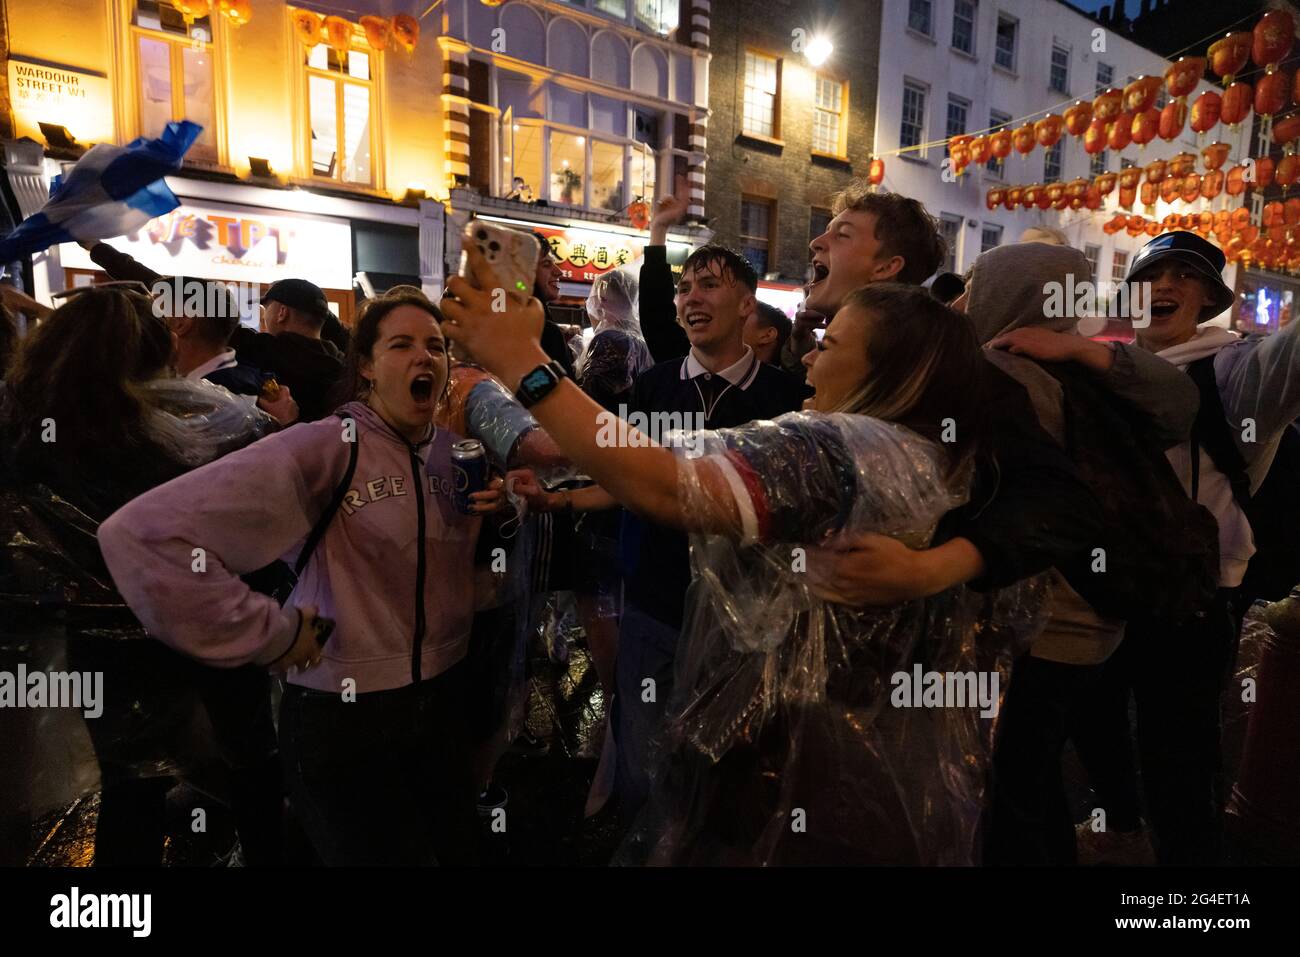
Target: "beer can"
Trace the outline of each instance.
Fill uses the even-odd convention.
[[[486,488],[487,478],[487,464],[486,455],[483,445],[480,441],[470,439],[454,443],[451,453],[451,459],[453,483],[453,504],[459,512],[470,515],[472,503],[469,496]]]

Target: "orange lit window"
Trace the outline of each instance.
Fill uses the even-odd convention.
[[[374,91],[373,72],[377,66],[375,54],[364,47],[364,38],[357,30],[352,48],[343,55],[324,43],[317,44],[304,54],[306,73],[307,128],[310,144],[309,154],[312,176],[371,187],[375,182]]]
[[[213,161],[217,160],[216,102],[212,16],[204,16],[187,25],[179,12],[164,0],[136,0],[132,22],[134,70],[138,83],[138,115],[140,136],[158,137],[168,122],[187,119],[203,126],[203,131],[186,157]]]

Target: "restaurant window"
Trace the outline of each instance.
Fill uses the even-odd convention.
[[[550,183],[549,202],[584,206],[585,156],[585,137],[551,130],[550,139]]]
[[[816,90],[812,148],[815,151],[836,156],[842,156],[846,153],[843,141],[844,129],[844,82],[818,75],[816,79]]]
[[[778,134],[778,122],[777,111],[779,84],[779,65],[777,59],[750,51],[746,51],[745,58],[744,89],[742,131],[775,138]]]
[[[996,31],[995,63],[1000,67],[1012,72],[1016,70],[1016,53],[1018,30],[1018,20],[999,14]]]
[[[640,199],[650,204],[654,203],[656,196],[656,152],[649,147],[637,145],[630,148],[629,179],[631,187],[630,202]]]
[[[157,0],[137,0],[132,28],[138,85],[139,134],[151,138],[159,137],[167,123],[187,119],[204,128],[186,157],[213,161],[217,160],[214,53],[212,15],[197,18],[187,27],[181,15],[171,4]]]
[[[369,186],[374,184],[372,109],[373,105],[372,54],[364,48],[365,37],[354,30],[353,47],[342,54],[323,42],[306,51],[308,122],[312,176]]]
[[[741,253],[751,264],[761,279],[769,270],[771,243],[771,230],[773,222],[773,204],[770,200],[743,199],[741,203],[740,231],[741,241]]]
[[[625,205],[624,196],[624,168],[625,148],[617,144],[593,139],[591,143],[591,197],[590,204],[592,208],[615,212],[621,211]]]

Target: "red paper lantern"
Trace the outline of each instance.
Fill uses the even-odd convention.
[[[1107,143],[1108,147],[1117,152],[1121,151],[1128,146],[1131,141],[1133,115],[1126,111],[1119,115],[1111,126],[1108,134]]]
[[[1089,154],[1096,154],[1106,149],[1107,133],[1107,127],[1105,122],[1099,118],[1094,117],[1088,126],[1084,136],[1084,151]]]
[[[650,215],[648,204],[643,201],[637,201],[629,205],[628,210],[629,219],[632,226],[639,230],[646,229],[649,223]]]
[[[968,148],[970,157],[972,162],[978,165],[982,165],[988,162],[992,154],[992,145],[989,137],[985,135],[980,135],[973,138],[970,143]]]
[[[398,14],[392,17],[392,24],[393,36],[401,47],[409,53],[413,51],[417,45],[420,31],[419,22],[415,17],[408,14]]]
[[[883,158],[873,158],[869,165],[868,177],[870,185],[875,186],[879,186],[883,181],[885,170],[885,163]]]
[[[1176,200],[1180,192],[1181,178],[1169,176],[1160,184],[1160,197],[1164,202],[1171,203]]]
[[[1207,200],[1213,200],[1222,192],[1225,176],[1221,170],[1216,169],[1207,173],[1202,177],[1200,193],[1201,197]]]
[[[1218,141],[1208,145],[1201,150],[1201,156],[1203,165],[1206,170],[1217,170],[1222,168],[1228,158],[1231,148],[1229,144]]]
[[[1231,84],[1226,90],[1223,96],[1220,117],[1220,121],[1234,127],[1242,121],[1249,113],[1253,104],[1253,87],[1249,82],[1238,81]]]
[[[1160,128],[1162,115],[1153,106],[1133,116],[1130,133],[1132,142],[1138,144],[1140,149],[1153,140]]]
[[[194,21],[209,14],[211,5],[210,0],[171,0],[171,4],[181,15],[187,26],[191,25]]]
[[[995,187],[988,190],[986,194],[986,208],[991,211],[997,208],[1003,201],[1005,194],[1005,190],[999,187]]]
[[[1108,88],[1093,99],[1093,120],[1099,120],[1104,124],[1109,124],[1117,118],[1123,107],[1123,93],[1118,88]]]
[[[323,18],[319,15],[310,11],[299,9],[292,11],[291,20],[295,32],[304,46],[309,50],[322,41],[323,37]]]
[[[1024,197],[1024,189],[1019,186],[1013,186],[1008,189],[1004,199],[1004,203],[1009,210],[1013,210],[1022,204]]]
[[[1272,141],[1276,144],[1286,146],[1300,137],[1300,114],[1294,114],[1274,121],[1271,135]]]
[[[1157,160],[1148,164],[1144,170],[1144,176],[1146,181],[1156,185],[1160,184],[1166,176],[1167,170],[1167,164],[1165,160]]]
[[[1196,201],[1200,197],[1201,181],[1200,175],[1195,173],[1189,173],[1183,180],[1181,185],[1180,196],[1184,202],[1189,203]]]
[[[1190,115],[1190,124],[1193,131],[1198,133],[1205,133],[1219,122],[1221,114],[1222,98],[1218,93],[1211,91],[1204,91],[1193,103]]]
[[[1170,175],[1179,178],[1183,177],[1194,170],[1197,157],[1192,153],[1184,151],[1173,157],[1169,162],[1168,170]]]
[[[1140,199],[1143,205],[1148,208],[1148,212],[1152,211],[1158,197],[1157,184],[1145,180],[1140,186]]]
[[[1034,123],[1027,122],[1014,130],[1012,136],[1014,147],[1022,156],[1027,155],[1033,150],[1036,144]]]
[[[1098,175],[1095,179],[1095,183],[1102,197],[1108,196],[1113,190],[1116,184],[1118,178],[1118,174],[1111,172],[1107,172]]]
[[[1050,114],[1034,123],[1035,138],[1038,144],[1046,149],[1050,149],[1060,140],[1064,127],[1064,122],[1061,116],[1054,114]]]
[[[1287,154],[1277,163],[1273,180],[1285,190],[1295,182],[1300,173],[1300,157],[1295,154]]]
[[[1237,165],[1229,169],[1225,184],[1225,190],[1229,196],[1235,196],[1239,195],[1245,191],[1246,185],[1244,178],[1245,168],[1241,165]]]
[[[1300,224],[1300,198],[1290,198],[1285,201],[1284,206],[1284,222],[1286,226],[1291,227]]]
[[[1124,88],[1123,101],[1125,110],[1138,115],[1153,106],[1159,91],[1164,82],[1162,77],[1142,75],[1132,81]]]
[[[346,55],[351,46],[352,24],[344,18],[337,16],[327,16],[324,22],[324,30],[329,46],[341,55]]]
[[[392,35],[392,25],[389,19],[371,15],[361,16],[359,22],[365,32],[368,46],[375,51],[382,51],[387,49]]]
[[[1260,78],[1255,88],[1254,101],[1254,111],[1261,116],[1271,116],[1281,111],[1286,106],[1290,85],[1289,78],[1284,72],[1272,72]]]
[[[1002,129],[992,135],[990,139],[993,157],[1000,161],[1005,159],[1010,153],[1012,149],[1012,133],[1008,130]]]
[[[1101,193],[1096,185],[1090,185],[1085,192],[1084,203],[1085,208],[1095,211],[1101,207],[1102,203]]]
[[[1136,198],[1136,188],[1120,188],[1118,202],[1119,206],[1125,209],[1131,209]]]
[[[1140,216],[1130,216],[1126,225],[1126,231],[1130,237],[1136,237],[1144,233],[1147,225],[1146,220]]]
[[[220,0],[220,10],[231,22],[236,27],[244,25],[250,21],[252,16],[251,0]]]
[[[1035,204],[1038,209],[1042,210],[1046,210],[1053,205],[1053,201],[1046,188],[1042,188],[1038,192],[1035,199]]]
[[[1066,129],[1071,136],[1078,137],[1084,135],[1092,119],[1093,108],[1090,102],[1079,100],[1065,111],[1064,116]]]
[[[1206,64],[1206,59],[1202,57],[1182,57],[1166,70],[1165,75],[1166,88],[1170,97],[1175,98],[1184,97],[1194,91],[1197,83],[1203,76]]]
[[[1208,52],[1211,69],[1221,77],[1225,86],[1231,84],[1235,76],[1245,65],[1250,54],[1254,36],[1244,33],[1230,33],[1209,47]]]
[[[1251,215],[1250,210],[1245,207],[1240,207],[1232,211],[1230,219],[1231,225],[1234,232],[1239,232],[1250,226],[1250,219]]]
[[[1176,99],[1171,101],[1159,112],[1158,129],[1159,136],[1166,141],[1172,141],[1179,136],[1186,122],[1187,110],[1184,100]]]
[[[1126,188],[1132,189],[1137,187],[1142,178],[1143,172],[1142,168],[1136,167],[1130,167],[1121,171],[1119,175],[1119,185],[1121,189]]]
[[[1274,181],[1276,166],[1275,161],[1270,157],[1266,156],[1254,159],[1254,183],[1255,187],[1262,190],[1271,185]]]
[[[1290,14],[1284,10],[1274,9],[1265,13],[1257,23],[1253,31],[1252,58],[1257,65],[1266,67],[1270,74],[1276,69],[1276,65],[1290,52],[1294,37],[1294,23]]]

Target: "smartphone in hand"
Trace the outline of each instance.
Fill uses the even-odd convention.
[[[521,302],[532,295],[540,251],[538,243],[531,233],[502,226],[474,218],[467,223],[462,236],[462,246],[476,245],[488,263],[492,266],[506,291]],[[462,252],[460,275],[473,284],[474,280],[468,269],[466,258]]]

